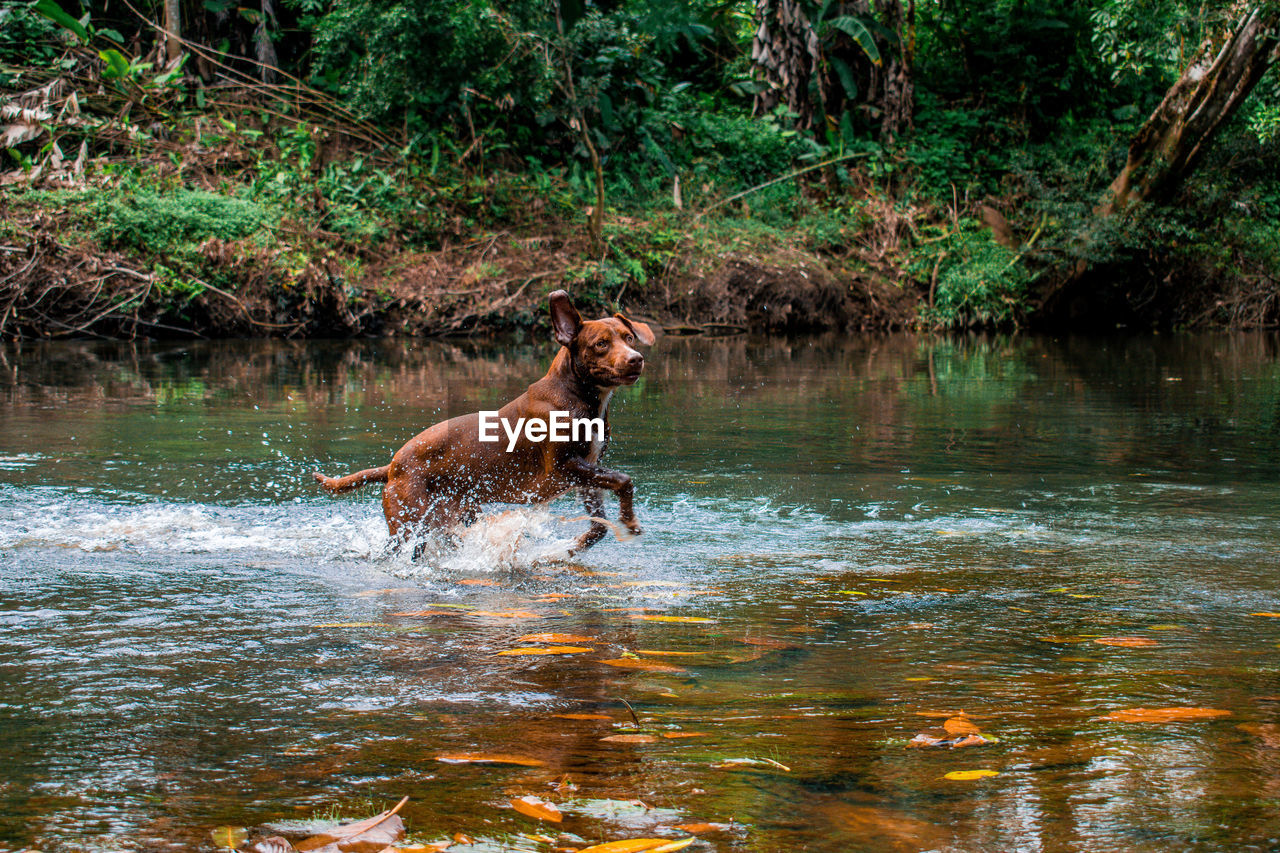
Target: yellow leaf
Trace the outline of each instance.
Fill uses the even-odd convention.
[[[210,831],[211,836],[215,844],[219,847],[234,849],[239,847],[248,837],[248,833],[245,828],[236,826],[219,826]]]
[[[685,848],[695,841],[694,837],[673,841],[669,839],[630,839],[595,845],[581,849],[578,853],[668,853]]]
[[[573,654],[592,652],[594,648],[571,646],[550,646],[548,647],[519,647],[501,651],[496,654],[502,656],[529,655],[550,655]]]
[[[974,770],[952,771],[945,774],[943,778],[950,780],[963,781],[977,779],[999,775],[997,771],[982,769]]]
[[[557,823],[562,822],[563,816],[555,805],[532,795],[511,800],[510,804],[517,812],[536,819]]]
[[[597,720],[612,721],[613,717],[603,714],[581,713],[566,713],[564,714],[554,714],[553,717],[574,720]]]
[[[1280,612],[1254,612],[1249,615],[1256,616],[1276,618],[1280,618]]]

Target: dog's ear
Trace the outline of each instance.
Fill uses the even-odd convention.
[[[642,322],[630,320],[620,313],[615,313],[614,318],[621,322],[634,333],[640,345],[649,346],[655,342],[655,337],[652,331],[648,325]]]
[[[582,321],[579,314],[571,304],[568,293],[563,290],[556,290],[549,295],[551,317],[555,340],[563,346],[569,346],[581,327]]]

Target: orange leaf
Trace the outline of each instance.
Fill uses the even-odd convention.
[[[1126,722],[1153,722],[1157,723],[1218,718],[1231,715],[1231,711],[1215,709],[1194,707],[1172,707],[1155,709],[1139,708],[1118,710],[1099,718],[1103,720]]]
[[[510,804],[517,812],[536,819],[557,823],[562,822],[563,816],[555,805],[532,795],[528,795],[520,798],[511,800]]]
[[[944,721],[943,727],[947,733],[954,736],[965,735],[979,734],[980,730],[977,726],[965,719],[958,717],[953,717]]]
[[[612,721],[612,717],[608,715],[587,713],[568,713],[564,714],[558,714],[552,715],[553,717],[574,720],[597,720]]]
[[[588,636],[558,633],[536,633],[519,637],[518,641],[523,642],[546,643],[563,643],[568,644],[592,642],[597,642],[596,638]]]
[[[714,623],[715,620],[703,617],[681,616],[651,615],[635,614],[631,618],[652,621],[674,623]]]
[[[641,734],[620,734],[605,737],[600,739],[603,742],[628,743],[652,743],[657,742],[657,738],[651,735]]]
[[[638,648],[635,653],[656,656],[695,656],[703,654],[703,652],[685,651],[644,650]]]
[[[1130,648],[1151,647],[1160,645],[1155,641],[1149,638],[1139,637],[1100,637],[1093,640],[1096,643],[1104,645]]]
[[[594,651],[594,648],[571,646],[549,646],[547,647],[519,647],[501,651],[496,654],[500,656],[525,655],[552,655],[584,653]]]
[[[401,617],[425,617],[442,616],[459,615],[458,611],[428,610],[420,610],[422,611],[399,612],[391,613],[390,616]]]
[[[508,764],[533,767],[546,765],[542,760],[507,754],[466,753],[439,754],[436,758],[440,762],[455,764],[477,763],[482,764]]]
[[[662,737],[669,739],[677,739],[699,737],[707,736],[707,734],[702,732],[670,732],[662,734]]]
[[[598,662],[619,668],[632,669],[655,672],[684,673],[688,670],[678,667],[627,658],[600,660]]]
[[[492,611],[474,610],[467,612],[467,615],[491,617],[496,618],[521,619],[541,618],[541,614],[525,611],[514,610],[508,611]]]
[[[578,853],[670,853],[688,846],[697,839],[691,837],[674,841],[670,839],[632,839],[610,842],[581,849]]]
[[[543,602],[554,601],[574,597],[572,594],[564,593],[546,593],[536,597],[532,600]]]
[[[500,585],[497,581],[486,579],[472,578],[458,581],[458,583],[462,585],[485,586],[495,587]]]

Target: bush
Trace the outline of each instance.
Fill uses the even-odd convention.
[[[115,247],[139,249],[155,255],[194,245],[210,238],[233,240],[247,237],[265,226],[272,217],[269,211],[258,203],[198,190],[181,189],[169,192],[123,192],[98,199],[93,214],[100,223],[97,237],[104,243]]]
[[[924,320],[932,325],[952,327],[997,326],[1017,325],[1027,311],[1025,301],[1031,279],[1019,252],[996,242],[990,230],[976,220],[962,219],[957,229],[928,244],[928,251],[920,254],[910,267],[911,273],[919,279],[933,283],[936,269],[936,284],[932,296],[932,307],[923,307]]]

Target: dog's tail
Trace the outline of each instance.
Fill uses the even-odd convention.
[[[328,477],[318,472],[314,472],[313,476],[326,492],[333,496],[353,491],[369,483],[388,481],[389,465],[378,468],[368,469],[345,476],[337,478]]]

